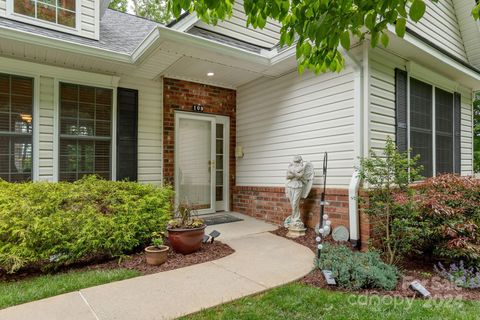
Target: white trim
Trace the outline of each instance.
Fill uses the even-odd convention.
[[[423,66],[412,61],[408,61],[406,62],[408,72],[412,77],[419,80],[430,84],[435,83],[435,87],[439,87],[439,88],[444,90],[453,92],[457,90],[460,85],[456,82],[435,72],[430,69]],[[431,80],[434,79],[434,81]]]
[[[103,0],[95,0],[95,10],[94,14],[95,24],[94,39],[96,40],[100,40],[100,18],[101,20],[100,14],[101,10],[101,6],[100,2]],[[82,11],[82,16],[83,14],[83,9]]]
[[[59,139],[60,123],[59,92],[59,83],[60,81],[56,78],[54,78],[54,100],[53,98],[54,103],[53,108],[54,108],[53,129],[53,181],[58,183],[59,179]]]
[[[188,13],[190,14],[186,17],[175,23],[171,28],[173,30],[182,31],[180,32],[185,32],[197,23],[199,20],[195,12],[191,13]]]
[[[32,181],[39,181],[40,175],[40,166],[39,164],[40,160],[39,156],[40,146],[40,88],[40,78],[37,74],[33,76],[34,82],[34,88],[33,92],[34,96],[33,98],[34,102],[33,111],[33,124],[32,131],[33,129],[32,138]]]
[[[432,112],[431,110],[432,117],[431,122],[432,120],[432,176],[436,176],[436,134],[436,88],[433,84],[432,87]],[[452,109],[454,109],[453,106],[453,99],[452,102]],[[452,139],[452,142],[454,142],[454,139]],[[453,119],[452,117],[452,120],[454,123]],[[455,153],[453,150],[453,154]],[[452,162],[453,164],[453,160],[452,158]]]
[[[14,0],[6,0],[6,17],[11,19],[30,24],[43,27],[54,30],[76,35],[81,35],[81,19],[82,15],[81,11],[82,7],[81,0],[75,0],[75,26],[74,28],[66,26],[56,23],[45,21],[41,19],[35,17],[31,17],[18,13],[14,12],[13,4]],[[55,10],[57,7],[55,5]]]
[[[112,107],[111,130],[111,155],[110,159],[111,163],[110,165],[111,173],[111,180],[116,182],[117,178],[116,176],[117,174],[117,87],[113,87],[112,98]],[[138,170],[138,162],[137,164],[137,172]],[[137,144],[138,142],[138,136],[137,138]]]

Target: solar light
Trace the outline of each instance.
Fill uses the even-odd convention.
[[[320,240],[322,240],[320,236],[318,236],[316,238],[316,242],[318,243],[322,241]]]
[[[323,235],[324,231],[324,228],[320,228],[319,231],[319,233]]]
[[[326,214],[324,214],[323,217],[324,220],[326,220],[330,217]]]
[[[430,292],[418,281],[413,281],[409,286],[410,289],[418,293],[423,297],[426,298],[431,296]]]
[[[320,244],[316,247],[320,250],[324,249],[323,248],[323,245],[321,244]]]
[[[326,234],[328,234],[330,232],[330,228],[327,224],[324,228],[325,235]]]
[[[204,235],[203,238],[202,242],[205,243],[207,243],[210,238],[210,236],[208,235]]]
[[[328,270],[323,270],[322,272],[328,285],[336,285],[336,282],[334,277],[332,271]]]
[[[213,230],[209,235],[211,238],[211,243],[213,243],[214,239],[219,237],[221,233],[219,231],[215,230]]]
[[[328,220],[325,222],[326,226],[330,226],[331,225],[331,221],[329,220]]]

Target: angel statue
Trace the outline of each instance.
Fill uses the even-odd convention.
[[[300,200],[306,198],[310,192],[313,184],[314,174],[314,170],[313,165],[309,162],[304,162],[301,156],[297,155],[293,157],[293,162],[289,164],[287,171],[287,179],[285,193],[290,202],[292,210],[291,214],[284,222],[284,227],[291,229],[304,229],[304,225],[301,219],[300,206]]]

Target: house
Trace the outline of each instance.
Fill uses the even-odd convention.
[[[152,184],[170,184],[175,187],[177,201],[190,201],[203,213],[233,210],[279,223],[289,214],[289,206],[284,194],[285,170],[295,153],[321,168],[324,152],[329,154],[327,210],[334,226],[342,224],[350,228],[351,241],[367,241],[369,225],[359,217],[355,197],[359,182],[355,172],[359,157],[366,156],[369,149],[381,150],[387,137],[395,139],[400,149],[410,148],[421,156],[427,177],[446,171],[472,175],[472,95],[480,86],[480,33],[478,24],[469,16],[474,0],[446,0],[429,6],[426,16],[419,24],[409,23],[404,40],[392,35],[389,47],[371,49],[368,41],[358,43],[346,55],[346,66],[342,73],[297,74],[294,48],[279,48],[279,24],[270,21],[263,30],[246,29],[242,1],[236,1],[233,18],[214,26],[205,25],[192,14],[186,14],[167,26],[137,17],[107,9],[108,0],[62,0],[54,4],[31,0],[0,0],[0,177],[8,181],[73,181],[86,174],[97,174],[108,179],[129,179]],[[304,201],[302,210],[309,225],[314,225],[318,218],[320,170],[310,197]]]

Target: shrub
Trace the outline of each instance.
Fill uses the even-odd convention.
[[[48,268],[83,261],[90,258],[100,256],[117,257],[149,242],[154,232],[164,231],[171,216],[171,202],[172,192],[170,188],[161,188],[129,182],[116,182],[101,180],[91,176],[73,183],[53,183],[43,182],[14,184],[0,181],[0,268],[13,273],[26,266]]]
[[[465,267],[464,262],[461,260],[458,266],[454,263],[449,266],[447,270],[441,263],[435,266],[435,270],[440,276],[445,278],[456,284],[458,286],[463,288],[476,289],[480,288],[480,272],[476,268],[472,267]]]
[[[331,270],[339,286],[351,290],[373,288],[385,290],[392,290],[396,287],[398,280],[398,271],[395,266],[384,263],[381,259],[377,251],[361,252],[354,252],[345,246],[336,246],[324,244],[320,261],[317,262],[319,268],[325,270]]]
[[[432,252],[439,257],[455,260],[465,259],[470,261],[480,259],[480,232],[479,228],[480,222],[480,180],[469,177],[461,177],[451,174],[447,174],[428,179],[417,188],[417,193],[416,200],[420,208],[423,224],[429,232],[428,242],[423,250]]]
[[[413,193],[409,186],[410,182],[420,178],[418,172],[422,169],[416,166],[417,158],[409,159],[407,153],[398,152],[392,140],[388,138],[381,157],[371,150],[369,158],[361,159],[361,164],[359,175],[367,187],[368,203],[365,207],[365,211],[372,220],[374,238],[378,241],[373,242],[374,247],[381,251],[383,257],[389,264],[398,263],[406,255],[411,253],[420,240],[425,237],[424,230],[418,217],[419,211],[415,208],[413,200]]]

